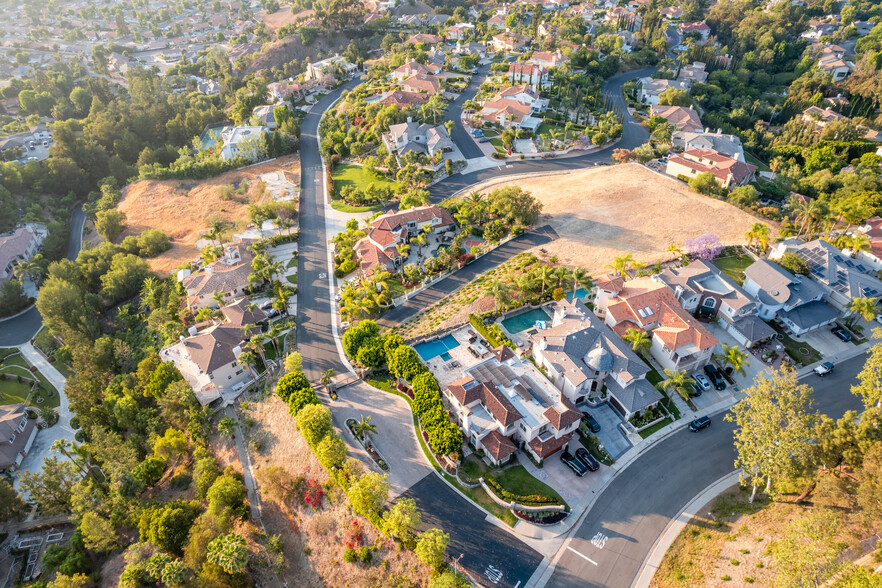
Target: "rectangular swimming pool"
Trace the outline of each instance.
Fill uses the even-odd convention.
[[[538,320],[548,321],[551,317],[544,309],[540,307],[515,315],[508,317],[502,321],[502,325],[511,333],[518,333],[533,327]]]
[[[414,348],[423,360],[427,361],[440,355],[445,362],[452,357],[446,352],[460,345],[453,335],[446,335],[444,337],[420,343],[414,346]]]

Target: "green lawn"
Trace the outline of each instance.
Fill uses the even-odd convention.
[[[768,165],[757,158],[751,153],[745,150],[744,153],[746,161],[751,164],[757,166],[759,172],[769,172],[772,170]]]
[[[666,418],[663,420],[649,428],[639,432],[640,436],[645,439],[662,428],[673,422],[670,418]]]
[[[372,212],[383,208],[383,204],[378,204],[367,206],[355,206],[349,205],[338,199],[332,199],[331,204],[332,208],[340,212],[349,213]]]
[[[538,136],[546,136],[550,139],[552,138],[550,132],[554,130],[562,132],[566,128],[562,125],[558,125],[542,122],[537,129],[536,134]],[[581,132],[581,127],[577,126],[573,126],[567,134],[566,139],[575,139]]]
[[[717,258],[713,262],[725,275],[734,281],[739,285],[742,285],[744,280],[743,271],[755,261],[748,255],[741,256],[730,256]]]
[[[398,184],[383,177],[376,176],[365,172],[362,166],[350,164],[339,164],[335,168],[332,174],[335,187],[337,191],[346,186],[352,186],[360,190],[364,190],[372,184],[376,184],[382,186],[389,185],[393,190],[397,190]]]
[[[500,475],[495,477],[500,486],[509,492],[523,496],[538,495],[554,498],[558,500],[560,504],[567,504],[560,495],[551,487],[532,476],[523,466],[518,465],[505,469]]]
[[[806,342],[801,342],[794,339],[789,336],[773,321],[768,324],[778,332],[778,340],[784,347],[789,356],[798,363],[805,365],[821,361],[822,357],[820,353]]]
[[[285,267],[287,268],[291,268],[297,266],[298,262],[298,258],[296,257],[292,257],[287,263]]]
[[[295,274],[286,277],[287,281],[292,284],[297,285],[298,281],[298,276],[299,275]]]
[[[502,142],[501,138],[495,137],[490,139],[490,142],[498,152],[507,153],[507,152]]]
[[[46,407],[53,408],[58,407],[60,402],[59,395],[55,389],[45,376],[39,372],[31,372],[27,363],[20,355],[9,357],[10,353],[16,353],[16,349],[0,349],[0,374],[9,374],[16,377],[8,380],[0,379],[0,405],[23,403],[27,400],[31,386],[27,381],[21,382],[17,381],[17,375],[26,378],[37,378],[39,382],[38,388],[34,391],[30,404],[41,408]],[[43,402],[37,402],[37,398],[44,398]]]

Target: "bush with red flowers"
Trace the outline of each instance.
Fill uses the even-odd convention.
[[[361,524],[358,520],[353,520],[350,526],[345,533],[343,537],[342,543],[349,549],[355,550],[361,546],[361,542],[363,535],[363,530]]]
[[[319,510],[322,506],[323,490],[319,482],[313,479],[308,479],[305,484],[303,499],[304,504],[311,506],[314,510]]]

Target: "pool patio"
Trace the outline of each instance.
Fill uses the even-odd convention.
[[[509,312],[497,318],[495,322],[519,349],[529,349],[529,336],[537,332],[535,325],[536,320],[545,320],[550,327],[552,319],[552,314],[546,307],[553,303],[546,303],[539,306],[525,306]]]
[[[462,377],[463,371],[491,357],[492,350],[487,342],[469,325],[458,329],[447,335],[440,337],[440,339],[451,337],[457,341],[458,345],[452,348],[447,344],[448,350],[444,353],[422,361],[433,374],[442,390]],[[426,340],[430,342],[439,338]]]

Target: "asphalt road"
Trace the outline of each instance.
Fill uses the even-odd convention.
[[[500,246],[484,256],[417,294],[406,302],[385,314],[376,321],[383,328],[392,328],[407,320],[413,315],[431,306],[449,294],[466,285],[480,275],[495,268],[520,253],[552,241],[558,238],[556,232],[549,226],[543,226],[526,233]]]
[[[30,309],[16,316],[0,321],[0,346],[9,347],[21,345],[28,342],[42,327],[42,318],[36,307],[32,305]],[[82,246],[82,232],[86,218],[81,206],[78,205],[73,211],[71,219],[71,229],[66,257],[72,260],[76,258]]]
[[[698,433],[692,433],[685,429],[657,443],[645,451],[607,486],[576,531],[546,586],[556,588],[561,587],[588,586],[626,588],[631,586],[652,547],[667,525],[701,490],[734,471],[733,423],[724,422],[722,413],[714,416],[712,426]],[[848,410],[862,408],[862,401],[849,391],[866,358],[862,355],[838,365],[833,373],[823,378],[813,375],[801,381],[815,388],[815,407],[823,413],[837,419]]]
[[[298,350],[303,356],[304,372],[311,382],[318,382],[323,372],[331,367],[342,374],[346,369],[333,338],[330,289],[327,276],[329,252],[324,213],[324,199],[322,163],[318,148],[317,131],[321,113],[331,106],[342,90],[358,84],[353,81],[320,99],[303,121],[301,133],[301,176],[298,305],[296,337]],[[437,475],[429,474],[409,490],[420,506],[424,521],[450,534],[452,546],[448,552],[455,557],[465,553],[460,565],[476,577],[499,570],[502,575],[495,585],[512,587],[525,584],[541,560],[541,556],[509,533],[485,521],[482,513],[448,486]]]
[[[454,121],[451,137],[465,158],[470,159],[484,157],[483,152],[461,123],[462,105],[467,101],[473,99],[476,95],[480,86],[486,78],[492,64],[488,63],[478,68],[471,78],[469,84],[462,94],[448,106],[445,121]]]
[[[466,174],[455,174],[429,187],[431,201],[437,203],[474,184],[505,175],[578,169],[597,163],[609,163],[614,149],[621,148],[632,149],[646,142],[650,136],[647,129],[627,115],[624,120],[622,137],[617,143],[601,150],[581,155],[550,159],[518,160],[500,162],[499,166]],[[616,104],[619,111],[627,113],[627,105],[622,94],[622,85],[632,79],[649,75],[657,68],[653,67],[630,72],[619,73],[604,82],[602,89]],[[465,154],[466,144],[478,147],[463,129],[464,137],[454,133],[454,139],[461,151]],[[466,98],[461,97],[464,103]]]

